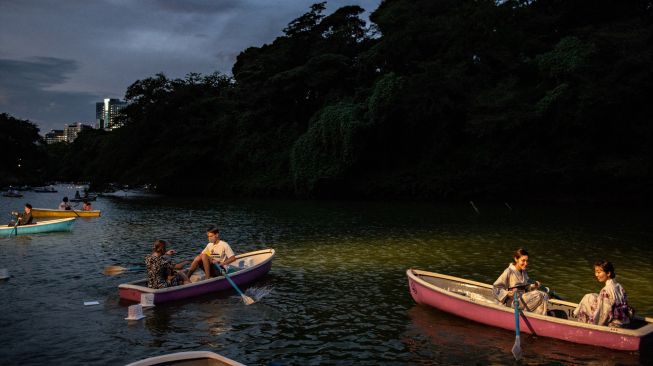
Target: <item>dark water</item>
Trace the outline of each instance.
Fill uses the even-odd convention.
[[[493,281],[508,264],[513,249],[525,245],[531,253],[530,276],[554,288],[563,298],[577,302],[584,293],[600,290],[590,263],[601,256],[614,261],[618,277],[639,314],[653,315],[653,232],[649,211],[625,208],[525,207],[511,201],[512,208],[475,202],[481,213],[477,215],[468,203],[457,206],[407,203],[304,202],[284,201],[232,201],[160,198],[147,200],[98,198],[93,207],[102,210],[102,218],[78,219],[72,232],[0,238],[0,268],[7,268],[14,277],[0,283],[0,365],[56,365],[123,364],[151,356],[181,351],[210,350],[248,365],[383,365],[515,364],[510,351],[514,341],[514,333],[480,325],[414,304],[407,289],[405,270],[412,267],[488,282]],[[223,237],[238,253],[270,247],[278,251],[271,272],[247,291],[270,292],[254,305],[245,306],[235,293],[219,293],[145,310],[146,318],[137,322],[126,321],[128,303],[119,302],[117,285],[142,277],[142,273],[127,273],[109,278],[102,273],[105,266],[139,264],[155,238],[169,239],[181,259],[194,257],[206,243],[204,229],[213,222],[220,225]],[[522,340],[523,364],[554,365],[564,364],[632,365],[653,363],[651,356],[610,350],[527,336]],[[61,186],[59,195],[27,192],[23,199],[0,198],[0,211],[7,222],[10,210],[21,210],[25,201],[37,207],[55,207],[63,195],[73,196],[75,188]],[[96,306],[83,306],[90,299],[101,302]]]

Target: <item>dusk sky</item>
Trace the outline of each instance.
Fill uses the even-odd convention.
[[[271,43],[291,21],[310,10],[310,6],[318,1],[282,0],[34,0],[0,0],[0,112],[36,123],[42,135],[53,129],[63,129],[64,125],[78,122],[95,125],[95,103],[105,98],[123,98],[127,87],[137,80],[151,77],[160,72],[171,78],[182,78],[189,73],[196,72],[205,75],[218,71],[229,75],[238,54],[247,48]],[[344,5],[358,5],[366,10],[365,18],[379,6],[381,0],[330,0],[325,15]]]

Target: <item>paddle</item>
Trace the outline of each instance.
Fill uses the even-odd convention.
[[[240,295],[245,305],[250,305],[254,303],[255,301],[250,297],[244,294],[232,280],[227,273],[228,272],[221,267],[216,265],[217,264],[213,264],[224,276],[232,286]]]
[[[112,276],[120,274],[126,272],[137,271],[141,271],[146,270],[146,266],[144,265],[136,265],[131,267],[113,266],[109,266],[105,267],[104,272],[105,275]],[[179,263],[189,262],[189,260],[185,260]]]
[[[16,221],[13,229],[14,235],[17,236],[17,227],[19,223],[19,217],[17,212],[12,212],[12,215],[15,215],[15,221]]]
[[[74,212],[77,217],[81,217],[76,211],[71,204],[70,209],[70,210]]]
[[[519,307],[518,290],[516,289],[514,293],[514,304],[515,312],[514,310],[515,318],[515,327],[516,333],[515,342],[512,348],[512,353],[516,360],[521,360],[522,354],[520,344],[519,316]]]
[[[112,276],[120,274],[125,272],[132,271],[136,271],[145,270],[144,266],[127,267],[117,266],[106,266],[104,270],[104,274],[107,275]]]

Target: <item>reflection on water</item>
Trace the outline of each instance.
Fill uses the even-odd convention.
[[[469,364],[481,359],[493,364],[513,364],[514,360],[511,350],[515,341],[515,333],[513,332],[476,323],[421,305],[414,305],[408,312],[411,322],[406,332],[404,341],[414,354],[426,356],[436,354],[441,355],[442,360],[435,360],[431,357],[426,357],[418,364]],[[582,365],[591,364],[610,365],[614,364],[627,365],[637,365],[647,360],[640,360],[639,352],[619,352],[599,347],[580,345],[553,339],[521,334],[521,348],[525,362],[529,364],[549,364]]]
[[[578,301],[584,293],[601,289],[593,276],[591,263],[600,256],[614,261],[618,277],[639,313],[653,315],[653,250],[648,246],[653,236],[648,213],[625,208],[529,207],[477,204],[479,215],[466,204],[455,206],[413,203],[259,201],[162,198],[144,200],[99,199],[93,205],[103,213],[101,218],[78,219],[72,232],[0,238],[0,268],[7,268],[14,277],[0,282],[0,345],[0,364],[123,364],[150,356],[186,350],[210,350],[246,364],[316,365],[329,364],[379,365],[512,364],[510,350],[515,338],[510,332],[475,324],[413,304],[407,289],[405,270],[412,267],[491,283],[506,266],[515,247],[526,246],[531,254],[530,274],[570,301]],[[238,253],[271,247],[278,251],[270,274],[243,291],[258,302],[246,307],[236,292],[228,291],[144,309],[145,320],[126,322],[127,304],[118,300],[117,285],[143,277],[143,273],[129,272],[110,277],[101,274],[104,266],[141,264],[155,238],[167,239],[178,252],[176,260],[192,258],[205,246],[205,228],[215,222],[221,227],[223,237]],[[521,343],[528,364],[647,364],[653,358],[528,336]],[[62,196],[74,194],[74,189],[59,186],[60,196],[26,192],[24,199],[0,199],[0,213],[19,209],[27,201],[38,207],[56,207]],[[83,306],[84,301],[98,300],[99,306]]]

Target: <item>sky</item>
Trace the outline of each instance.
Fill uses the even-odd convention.
[[[192,72],[207,75],[217,71],[229,75],[239,53],[250,47],[259,47],[272,42],[290,22],[310,10],[310,6],[320,1],[278,0],[0,0],[0,112],[35,123],[43,135],[53,129],[63,129],[65,124],[83,123],[95,125],[95,103],[107,98],[123,99],[127,88],[136,81],[162,73],[170,79],[181,78]],[[366,10],[365,18],[379,6],[381,0],[329,0],[324,14],[330,14],[343,5],[358,5]]]

